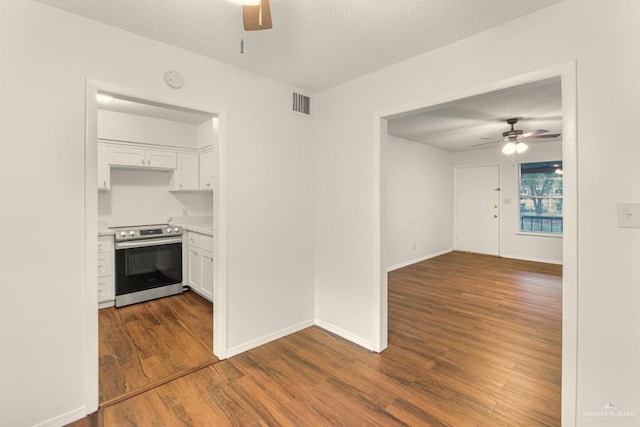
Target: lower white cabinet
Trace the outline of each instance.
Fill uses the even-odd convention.
[[[186,233],[187,253],[187,283],[192,290],[213,303],[214,268],[213,251],[213,237],[208,235],[198,233],[190,231]]]
[[[98,263],[97,267],[98,283],[98,302],[100,308],[113,305],[115,298],[114,273],[114,240],[113,236],[110,235],[106,236],[98,236]]]

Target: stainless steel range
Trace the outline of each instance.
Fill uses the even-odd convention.
[[[115,306],[120,307],[144,301],[181,293],[183,289],[182,262],[182,237],[183,231],[180,227],[176,227],[164,224],[112,228],[115,232]]]

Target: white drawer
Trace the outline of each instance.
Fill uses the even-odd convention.
[[[187,244],[190,246],[199,247],[200,243],[200,235],[194,232],[189,231],[187,237]]]
[[[200,248],[201,248],[208,251],[213,252],[213,238],[212,236],[204,235],[199,235],[200,242]]]
[[[108,253],[102,253],[98,254],[98,277],[113,276],[113,252]]]
[[[115,300],[115,293],[114,289],[113,276],[109,276],[107,277],[102,277],[98,279],[98,301],[99,303],[107,301]]]
[[[190,231],[188,234],[187,243],[190,247],[195,247],[212,252],[213,250],[213,238],[214,237]]]
[[[98,239],[98,253],[113,253],[114,249],[114,245],[113,236],[99,236]]]

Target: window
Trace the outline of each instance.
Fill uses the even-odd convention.
[[[551,234],[563,234],[563,198],[562,161],[552,161],[550,162],[524,163],[520,164],[520,221],[519,231],[524,232]]]

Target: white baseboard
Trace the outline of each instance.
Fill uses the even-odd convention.
[[[326,322],[316,319],[315,325],[327,331],[339,336],[364,348],[368,350],[373,351],[373,343],[349,332],[336,326]]]
[[[410,265],[438,256],[451,252],[455,249],[449,248],[442,251],[435,252],[422,257],[416,258],[387,268],[387,272],[390,272]]]
[[[246,343],[227,349],[225,356],[226,359],[236,355],[260,346],[299,331],[315,324],[314,320],[311,319],[295,325],[270,334],[250,341]]]
[[[65,426],[84,417],[88,415],[86,412],[86,408],[87,407],[83,406],[78,408],[61,415],[37,424],[33,427],[60,427]]]
[[[513,259],[536,262],[554,264],[559,265],[563,265],[563,262],[561,261],[549,259],[540,258],[532,257],[528,257],[515,255],[501,254],[500,257],[504,258]]]

